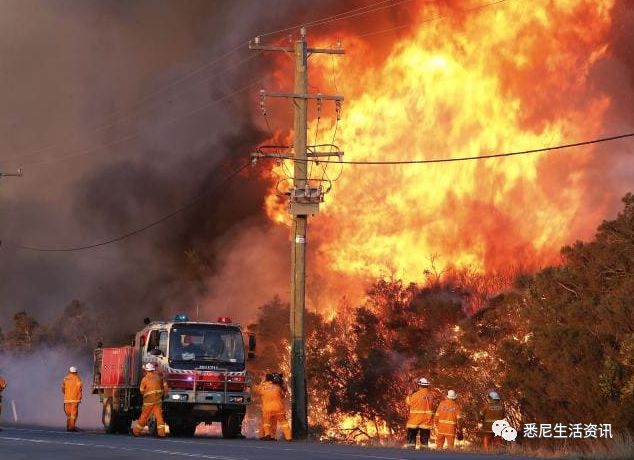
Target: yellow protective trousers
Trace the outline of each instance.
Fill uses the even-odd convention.
[[[158,403],[154,404],[144,404],[141,415],[133,426],[133,436],[139,436],[141,432],[146,425],[150,417],[154,415],[157,425],[157,433],[159,437],[165,437],[165,423],[162,412],[162,403]]]
[[[277,431],[278,423],[282,430],[285,440],[291,440],[291,430],[286,418],[285,413],[278,411],[274,412],[262,411],[262,424],[260,432],[260,437],[270,436],[271,438],[276,439],[277,435]]]
[[[454,447],[455,437],[456,436],[451,436],[443,434],[436,433],[436,444],[438,449],[442,449],[445,442],[446,440],[447,448],[449,448],[450,449]]]
[[[64,403],[64,411],[66,415],[66,426],[67,430],[76,429],[76,423],[78,415],[78,411],[79,403]]]

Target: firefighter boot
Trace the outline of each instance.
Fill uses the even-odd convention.
[[[407,448],[415,448],[416,444],[417,429],[408,428],[407,431],[407,442],[404,447]]]

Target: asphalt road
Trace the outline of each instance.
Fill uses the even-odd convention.
[[[508,455],[490,455],[453,452],[415,451],[392,448],[377,448],[309,442],[268,442],[249,439],[235,440],[226,440],[218,437],[198,436],[186,439],[172,438],[159,439],[145,436],[139,438],[123,435],[108,435],[96,429],[72,434],[59,429],[22,426],[5,426],[0,434],[0,460],[66,460],[70,459],[105,460],[123,459],[150,460],[177,459],[181,458],[231,460],[281,460],[285,459],[322,460],[340,459],[344,460],[369,459],[381,460],[420,459],[451,460],[468,460],[502,458],[509,460],[516,458]]]

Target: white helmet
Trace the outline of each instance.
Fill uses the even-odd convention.
[[[430,385],[429,381],[426,378],[422,377],[420,378],[418,378],[416,382],[418,386],[420,386],[425,387]]]
[[[149,372],[154,371],[155,371],[155,367],[154,364],[148,362],[144,365],[144,369]]]
[[[489,398],[493,400],[500,400],[500,397],[498,393],[494,391],[492,391],[488,393]]]
[[[455,400],[457,398],[457,394],[455,390],[448,390],[447,394],[447,398],[450,399]]]
[[[69,368],[69,372],[72,373],[77,373],[77,368],[73,366],[72,366]]]

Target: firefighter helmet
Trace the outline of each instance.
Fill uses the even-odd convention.
[[[279,385],[282,385],[283,383],[283,377],[281,373],[273,373],[272,376],[272,380],[271,378],[272,383]]]
[[[493,400],[500,400],[500,397],[498,393],[494,391],[492,391],[488,393],[489,398]]]
[[[72,373],[77,373],[77,368],[75,366],[71,366],[69,369],[69,372]]]
[[[155,367],[154,364],[148,362],[144,365],[144,369],[149,372],[155,371]]]
[[[455,390],[448,390],[447,394],[447,398],[450,399],[455,400],[457,398],[457,394]]]
[[[416,382],[418,386],[425,387],[429,386],[430,384],[428,380],[426,378],[422,377],[420,378],[418,378]]]

